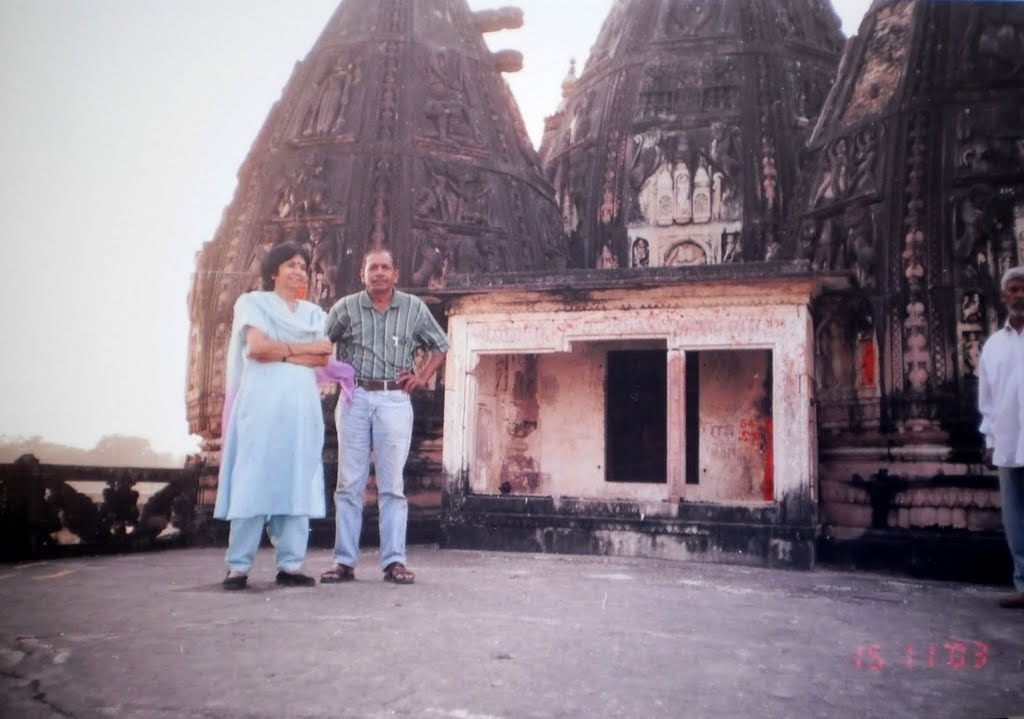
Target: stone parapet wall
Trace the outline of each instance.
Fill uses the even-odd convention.
[[[190,544],[195,531],[194,514],[198,477],[193,469],[170,469],[127,467],[97,467],[43,464],[31,455],[25,455],[13,463],[0,465],[0,561],[13,561],[49,556],[138,550]]]

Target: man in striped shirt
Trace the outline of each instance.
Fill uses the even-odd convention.
[[[339,446],[337,487],[335,492],[336,536],[333,566],[321,575],[321,583],[334,583],[352,580],[358,559],[365,490],[373,451],[378,495],[380,542],[380,564],[386,581],[402,584],[413,584],[414,574],[406,568],[406,532],[408,508],[404,492],[403,471],[411,444],[413,416],[410,394],[427,383],[444,361],[449,346],[446,336],[420,298],[394,289],[399,277],[392,253],[386,249],[373,249],[364,256],[361,275],[366,290],[341,298],[327,314],[325,334],[337,346],[339,358],[355,366],[357,381],[351,405],[339,400],[335,414]],[[414,359],[418,348],[430,353],[420,372],[414,372]]]

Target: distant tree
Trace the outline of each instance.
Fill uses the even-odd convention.
[[[26,438],[18,437],[0,436],[0,463],[10,463],[22,455],[31,453],[44,464],[63,464],[92,466],[184,467],[184,457],[155,451],[147,438],[114,434],[101,437],[93,448],[88,450],[47,441],[38,435]]]

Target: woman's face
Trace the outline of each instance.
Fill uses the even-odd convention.
[[[272,276],[275,292],[283,292],[290,295],[295,295],[307,284],[308,270],[305,260],[302,256],[297,254],[280,265],[276,273]]]

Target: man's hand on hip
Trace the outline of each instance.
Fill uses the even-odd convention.
[[[425,387],[427,383],[426,380],[409,371],[403,371],[398,374],[395,381],[405,393],[410,394],[417,389]]]

